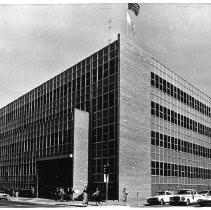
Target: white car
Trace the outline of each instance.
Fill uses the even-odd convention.
[[[148,205],[159,204],[164,205],[165,203],[169,203],[170,199],[170,198],[173,194],[173,192],[169,191],[160,191],[156,193],[156,196],[151,197],[147,198],[147,201]]]
[[[199,195],[196,190],[192,189],[180,189],[182,190],[178,190],[178,193],[170,198],[170,200],[169,204],[173,205],[180,204],[184,204],[188,205],[196,203],[198,203],[198,202],[202,197],[202,195]]]
[[[5,193],[5,192],[0,190],[0,199],[4,199],[8,200],[10,196],[9,194]]]

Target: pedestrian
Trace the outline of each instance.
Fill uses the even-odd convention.
[[[69,201],[70,199],[70,188],[68,186],[66,193],[66,201]]]
[[[64,188],[62,187],[60,187],[60,194],[59,192],[60,196],[60,201],[63,201],[64,197],[65,192],[64,194]]]
[[[125,187],[123,190],[123,201],[124,205],[126,205],[128,193]]]
[[[88,205],[88,197],[87,192],[87,188],[85,185],[83,192],[83,198],[82,202],[83,206],[84,207]]]
[[[19,192],[17,190],[15,193],[15,197],[19,197]]]
[[[73,194],[76,192],[73,190],[73,187],[69,188],[68,186],[66,194],[67,199],[66,197],[67,201],[69,201],[69,200],[74,202]]]
[[[96,202],[96,206],[98,206],[99,203],[100,205],[100,191],[97,187],[96,190],[93,194],[92,196],[93,196]]]
[[[31,187],[31,190],[32,198],[35,198],[35,188],[33,187]]]
[[[60,191],[58,187],[57,186],[55,193],[55,199],[58,200],[59,198]]]
[[[73,187],[71,187],[70,192],[70,200],[74,202],[74,196],[72,195],[76,192],[73,190]]]
[[[13,188],[12,193],[12,197],[15,197],[15,192]]]

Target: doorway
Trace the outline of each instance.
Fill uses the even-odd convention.
[[[61,158],[59,159],[41,160],[37,162],[38,172],[38,197],[45,198],[54,198],[54,194],[56,190],[57,187],[62,187],[65,189],[72,186],[73,184],[73,163],[72,158]]]

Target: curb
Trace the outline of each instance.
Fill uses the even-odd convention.
[[[66,207],[70,206],[75,207],[83,207],[82,201],[76,201],[72,202],[68,201],[58,201],[47,199],[37,198],[33,198],[15,197],[10,197],[9,200],[11,202],[21,202],[35,204],[55,206],[62,207]],[[136,205],[124,205],[118,202],[116,203],[111,203],[109,202],[107,206],[109,207],[110,206],[128,207],[141,207],[145,206],[145,205],[140,203],[138,206]],[[89,205],[87,206],[96,206],[95,203],[96,202],[89,202]],[[101,206],[106,207],[106,206],[105,202],[98,206]]]

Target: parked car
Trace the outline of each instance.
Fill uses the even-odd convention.
[[[198,200],[198,204],[201,206],[211,206],[211,191],[207,190],[199,192],[200,196],[201,195],[203,196]]]
[[[21,197],[27,197],[31,198],[32,197],[32,193],[31,190],[25,189],[21,189],[20,191],[19,189],[19,193],[18,196]]]
[[[1,190],[0,191],[0,199],[4,199],[8,200],[10,196],[10,195]]]
[[[173,194],[173,192],[169,191],[160,191],[158,192],[157,192],[155,196],[151,197],[150,196],[147,200],[148,205],[159,204],[164,205],[165,203],[169,203],[170,198]]]
[[[182,204],[190,205],[191,204],[198,203],[199,199],[202,198],[202,195],[199,195],[196,190],[192,189],[180,189],[182,190],[178,190],[177,194],[171,197],[170,196],[170,200],[169,204],[171,205]]]
[[[198,192],[199,195],[206,196],[211,196],[211,191],[209,190],[206,190]]]

